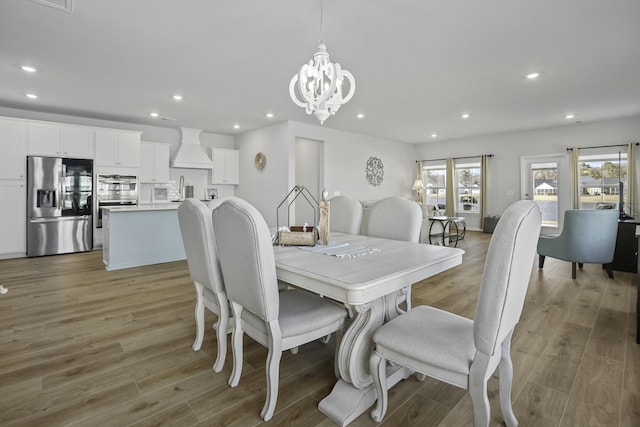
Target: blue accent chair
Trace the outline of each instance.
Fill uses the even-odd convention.
[[[569,210],[565,211],[563,231],[558,235],[540,235],[537,249],[539,256],[539,269],[543,268],[545,257],[550,257],[570,262],[572,263],[572,278],[576,279],[576,263],[581,269],[584,263],[602,263],[610,279],[614,277],[611,264],[613,260],[616,242],[619,211],[610,209],[603,210]]]

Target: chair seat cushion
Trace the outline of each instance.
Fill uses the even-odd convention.
[[[376,352],[383,357],[393,360],[389,351],[401,354],[423,363],[439,367],[462,374],[468,374],[476,351],[473,335],[473,321],[463,317],[428,306],[418,306],[385,324],[374,333],[373,339],[376,344]]]
[[[308,292],[296,289],[290,289],[285,291],[279,292],[279,298],[280,302],[279,311],[279,322],[282,338],[292,337],[323,328],[337,322],[339,322],[346,317],[347,313],[345,308],[329,300]],[[243,313],[243,320],[249,323],[256,329],[267,335],[266,325],[264,321],[245,309]]]

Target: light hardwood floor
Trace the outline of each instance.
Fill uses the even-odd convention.
[[[249,426],[262,424],[259,415],[265,396],[265,349],[246,339],[244,369],[239,386],[233,390],[226,384],[231,370],[230,349],[224,371],[217,375],[210,369],[215,357],[215,332],[208,326],[202,351],[191,351],[195,330],[193,315],[194,293],[184,261],[107,273],[101,263],[101,252],[0,261],[0,283],[10,290],[0,297],[0,426],[109,426]],[[587,265],[572,281],[570,264],[547,258],[544,271],[532,268],[532,279],[520,324],[516,328],[512,349],[514,365],[514,408],[521,426],[640,426],[640,346],[635,343],[636,274],[616,272],[612,281],[598,265]],[[317,408],[317,402],[329,392],[333,384],[334,339],[327,345],[315,343],[302,347],[297,355],[285,353],[281,362],[280,389],[275,416],[267,425],[334,426]],[[419,383],[413,376],[394,387],[383,426],[470,426],[472,417],[470,401],[463,390],[429,379]],[[413,287],[413,305],[428,304],[473,318],[489,234],[469,232],[460,246],[467,251],[462,265]],[[502,425],[497,396],[497,379],[490,379],[492,425]],[[375,426],[367,411],[350,425]],[[206,318],[209,326],[216,320],[209,312]]]

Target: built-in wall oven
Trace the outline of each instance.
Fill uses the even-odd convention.
[[[102,228],[102,208],[113,206],[135,206],[138,202],[138,180],[136,175],[98,174],[97,177],[97,189],[96,189],[98,213],[97,218],[97,228]]]

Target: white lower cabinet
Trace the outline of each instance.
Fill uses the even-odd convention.
[[[26,194],[25,181],[17,180],[0,180],[0,200],[2,200],[0,207],[0,258],[7,258],[19,256],[24,256],[26,252]]]

